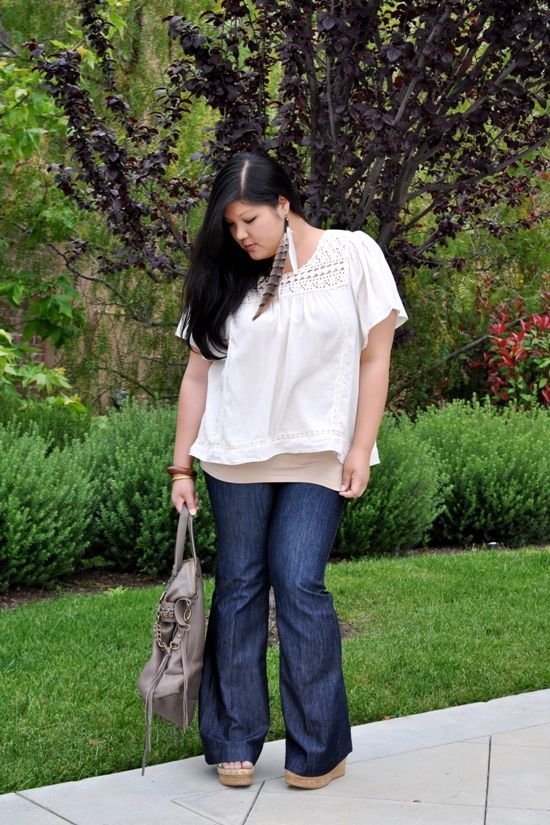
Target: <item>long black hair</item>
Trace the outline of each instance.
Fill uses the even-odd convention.
[[[287,198],[292,211],[302,217],[303,213],[299,197],[287,174],[277,162],[268,156],[254,153],[239,153],[230,158],[215,177],[203,222],[192,250],[191,259],[184,292],[186,337],[188,344],[193,337],[193,344],[208,359],[224,358],[228,343],[224,337],[225,323],[229,315],[237,310],[248,291],[255,286],[261,276],[269,273],[273,259],[255,261],[233,240],[223,216],[227,206],[234,201],[243,201],[276,207],[280,196]]]

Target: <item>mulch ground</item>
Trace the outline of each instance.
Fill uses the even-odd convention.
[[[10,610],[26,604],[59,597],[66,594],[79,595],[104,592],[114,588],[121,587],[126,589],[160,585],[166,582],[165,578],[152,578],[144,575],[127,573],[120,573],[101,571],[87,571],[58,584],[54,590],[47,590],[39,588],[19,589],[12,590],[0,595],[0,611]],[[271,596],[268,637],[269,646],[278,644],[278,636],[276,624],[274,600]],[[355,629],[351,624],[339,621],[341,637],[346,638],[355,634]]]
[[[167,577],[159,578],[154,578],[141,574],[124,573],[101,570],[91,570],[76,574],[57,584],[54,589],[48,590],[41,588],[17,588],[0,595],[0,611],[15,608],[25,604],[66,594],[81,594],[102,592],[116,587],[131,588],[139,588],[156,585],[160,586],[167,582]],[[473,545],[468,548],[447,547],[411,550],[405,555],[438,554],[449,554],[469,552],[480,548]],[[505,549],[502,545],[493,544],[494,548]],[[337,563],[342,560],[333,557],[331,561]]]
[[[58,597],[67,594],[82,594],[97,593],[119,587],[128,588],[138,588],[156,585],[162,585],[167,579],[157,579],[138,574],[102,571],[92,570],[94,571],[83,572],[57,584],[54,589],[48,590],[40,588],[14,589],[0,595],[0,610],[6,610],[15,608],[25,604]]]

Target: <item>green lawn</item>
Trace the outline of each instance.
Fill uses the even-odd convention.
[[[516,551],[474,551],[467,553],[363,560],[332,565],[327,576],[340,619],[352,625],[356,632],[344,641],[344,661],[352,724],[356,724],[501,696],[550,686],[550,552],[539,548]],[[102,594],[65,596],[28,605],[0,614],[0,793],[139,767],[143,743],[143,712],[135,682],[149,653],[151,622],[160,588],[133,590],[117,588]],[[155,721],[150,765],[202,752],[195,722],[182,738],[170,725]],[[277,696],[277,649],[269,652],[269,670],[273,709],[271,738],[279,738],[284,734]]]

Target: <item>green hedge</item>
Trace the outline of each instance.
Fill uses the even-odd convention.
[[[405,415],[397,417],[388,415],[384,418],[378,439],[381,463],[371,468],[371,474],[367,490],[363,496],[347,504],[334,551],[340,556],[350,558],[371,554],[390,553],[408,550],[427,542],[431,525],[444,508],[444,500],[447,487],[447,476],[440,464],[436,453],[429,444],[420,439],[411,421]]]
[[[171,570],[176,516],[170,502],[170,483],[164,469],[171,459],[176,416],[173,407],[127,404],[122,410],[94,420],[89,430],[82,422],[65,436],[57,419],[49,436],[45,415],[40,422],[22,418],[0,426],[0,590],[18,586],[47,586],[83,565],[107,564],[118,570],[165,575]],[[372,469],[371,480],[364,497],[347,505],[335,550],[340,557],[399,552],[416,547],[495,542],[510,545],[550,542],[550,417],[546,409],[529,412],[502,411],[476,403],[455,402],[440,409],[435,407],[420,414],[415,424],[405,416],[385,416],[379,438],[382,463]],[[211,571],[215,555],[215,530],[203,479],[200,473],[197,481],[201,504],[196,520],[196,534],[205,571]]]
[[[99,557],[119,570],[143,572],[152,575],[165,574],[171,570],[177,514],[170,502],[170,480],[164,469],[171,463],[175,428],[175,410],[171,407],[128,404],[120,412],[114,411],[104,418],[97,419],[84,443],[74,448],[77,461],[91,472],[94,480],[93,495],[90,505],[93,516],[90,532],[90,555]],[[211,516],[201,477],[198,488],[202,506],[196,520],[196,531],[206,571],[211,567],[210,561],[214,554],[215,539],[211,524]]]
[[[464,544],[496,542],[509,546],[548,542],[550,535],[550,416],[548,410],[540,408],[528,412],[510,408],[501,412],[487,403],[456,401],[440,409],[431,408],[420,414],[414,428],[418,436],[437,451],[440,466],[447,472],[450,483],[445,509],[436,520],[431,530],[431,544]]]
[[[93,491],[91,479],[87,471],[75,462],[71,450],[56,448],[33,428],[23,434],[16,426],[9,424],[0,427],[0,592],[16,586],[51,586],[61,575],[73,571],[85,554],[88,544],[88,529],[91,518],[89,505]]]
[[[0,402],[0,426],[10,425],[21,433],[35,432],[45,438],[51,447],[57,446],[62,447],[70,445],[74,440],[84,440],[92,424],[91,411],[78,412],[69,406],[57,405],[52,398],[45,400],[27,401],[23,402],[5,395]]]

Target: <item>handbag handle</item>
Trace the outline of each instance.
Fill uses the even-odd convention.
[[[197,562],[197,557],[193,527],[193,516],[190,515],[187,506],[183,504],[180,514],[178,524],[176,537],[174,565],[172,573],[173,578],[178,573],[182,566],[183,562],[185,547],[185,539],[188,530],[189,533],[190,544],[193,559]]]

